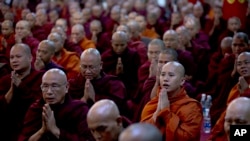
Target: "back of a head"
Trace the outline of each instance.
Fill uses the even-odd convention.
[[[119,137],[119,141],[162,141],[162,134],[159,129],[157,129],[154,125],[146,123],[137,123],[133,124],[128,127],[121,133]]]

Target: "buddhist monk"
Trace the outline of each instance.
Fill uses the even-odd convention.
[[[39,40],[40,41],[45,40],[49,34],[51,30],[51,29],[53,26],[54,25],[48,22],[48,18],[47,13],[45,9],[41,9],[37,11],[36,12],[36,20],[35,25],[32,30],[33,36]]]
[[[39,40],[33,37],[31,33],[31,28],[30,30],[29,22],[24,20],[21,20],[17,22],[15,29],[15,39],[16,43],[23,43],[27,44],[30,48],[32,53],[32,56],[35,57],[36,52],[39,42]]]
[[[34,13],[28,13],[25,18],[24,20],[28,21],[29,23],[29,25],[30,27],[32,31],[34,27],[36,22],[36,14]]]
[[[64,44],[62,36],[61,36],[57,33],[52,33],[48,35],[48,40],[53,41],[56,47],[55,52],[55,54],[53,58],[52,58],[55,62],[63,67],[67,73],[67,75],[68,79],[72,78],[78,74],[80,72],[79,67],[79,60],[80,60],[77,54],[78,53],[67,51],[67,50],[63,48],[63,44]]]
[[[215,92],[211,93],[212,96],[214,100],[213,99],[213,104],[210,111],[212,124],[213,126],[221,115],[224,110],[225,112],[226,104],[226,99],[228,99],[228,95],[230,91],[233,87],[238,81],[239,73],[237,73],[236,62],[237,56],[241,53],[249,50],[249,45],[248,38],[247,34],[246,34],[242,32],[239,32],[234,35],[232,43],[232,54],[231,54],[226,57],[222,59],[219,65],[218,73],[217,83],[213,85],[215,85]]]
[[[74,99],[79,99],[83,101],[88,103],[89,107],[90,107],[97,101],[103,99],[110,99],[114,101],[118,106],[123,115],[125,113],[127,112],[123,111],[126,109],[125,101],[126,95],[126,90],[124,84],[116,76],[110,75],[107,74],[102,71],[102,63],[100,54],[97,49],[89,48],[82,53],[80,61],[80,69],[81,73],[78,74],[74,79],[70,80],[70,86],[69,91],[71,95]]]
[[[9,58],[9,55],[11,47],[15,44],[15,38],[14,34],[15,35],[14,31],[13,22],[9,21],[10,20],[6,20],[1,23],[1,32],[2,34],[0,36],[0,54],[2,54]]]
[[[112,39],[112,49],[107,50],[107,51],[102,54],[103,68],[104,72],[117,76],[122,80],[125,85],[127,92],[127,99],[131,99],[135,93],[138,85],[138,78],[137,73],[140,66],[140,59],[139,55],[135,50],[128,47],[128,38],[127,34],[121,31],[118,31],[113,34]]]
[[[237,61],[237,71],[240,75],[239,80],[238,78],[238,83],[235,85],[234,86],[229,93],[227,98],[226,105],[227,105],[232,101],[238,97],[244,96],[245,97],[250,97],[250,90],[248,86],[249,86],[250,82],[250,66],[248,63],[249,60],[250,62],[250,53],[248,52],[243,52],[238,56]],[[221,107],[221,113],[219,118],[212,130],[212,132],[209,138],[209,139],[213,140],[214,139],[219,141],[224,138],[225,133],[223,129],[223,127],[225,119],[225,115],[226,107],[225,109],[223,105],[223,110]]]
[[[184,67],[180,63],[176,62],[169,62],[164,65],[161,71],[160,80],[160,86],[157,95],[146,104],[142,112],[141,118],[141,122],[147,122],[152,124],[158,127],[161,131],[164,136],[164,140],[169,141],[180,141],[185,140],[196,141],[194,140],[200,141],[200,130],[202,123],[202,110],[201,106],[199,102],[193,99],[188,97],[182,85],[184,84],[185,80],[185,72]]]
[[[10,55],[10,63],[12,70],[11,74],[5,76],[1,78],[0,83],[0,109],[2,113],[0,119],[1,125],[0,129],[1,135],[1,139],[11,141],[16,141],[19,133],[20,133],[24,117],[27,110],[32,103],[37,99],[41,97],[41,92],[40,88],[41,80],[43,73],[35,71],[31,66],[32,57],[30,48],[25,44],[20,43],[15,45],[11,48]]]
[[[245,97],[240,97],[238,98],[237,98],[231,102],[229,104],[227,108],[226,113],[224,125],[224,129],[225,131],[227,136],[227,140],[230,141],[230,125],[250,125],[250,109],[249,111],[250,103],[250,99]]]
[[[119,137],[119,141],[162,141],[162,135],[159,129],[153,125],[146,123],[135,123],[133,124],[132,124],[128,127],[121,133]]]
[[[72,27],[71,32],[71,40],[72,42],[77,44],[81,46],[79,47],[83,48],[81,49],[84,50],[88,48],[95,48],[95,45],[93,41],[88,39],[87,38],[85,34],[85,31],[83,25],[77,24],[76,24]]]
[[[71,27],[77,24],[79,24],[83,25],[85,22],[85,20],[84,20],[82,12],[78,11],[75,12],[71,15],[73,16],[69,18],[71,18],[71,22],[70,23]]]
[[[94,140],[89,129],[87,125],[86,118],[88,110],[87,104],[80,101],[72,100],[69,95],[68,92],[69,85],[67,81],[67,76],[62,70],[58,69],[51,69],[46,72],[43,76],[41,86],[43,96],[44,97],[32,104],[28,110],[25,118],[23,127],[21,135],[19,137],[18,141],[35,140],[72,140],[76,141],[85,140]]]
[[[95,103],[90,109],[87,115],[87,120],[88,126],[92,133],[92,134],[97,141],[101,140],[104,141],[118,141],[119,134],[121,133],[123,129],[127,127],[130,123],[130,122],[121,116],[117,106],[112,100],[104,99]]]
[[[34,64],[34,68],[37,70],[42,70],[46,71],[53,68],[57,68],[63,70],[64,70],[64,68],[52,61],[53,55],[54,57],[56,47],[55,46],[54,42],[53,42],[49,40],[44,40],[40,42],[36,53],[36,58]]]

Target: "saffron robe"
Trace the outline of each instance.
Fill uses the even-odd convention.
[[[201,106],[199,102],[193,99],[188,97],[184,89],[182,88],[179,93],[175,96],[173,97],[169,97],[170,107],[168,107],[160,111],[156,116],[156,122],[153,121],[153,115],[157,108],[158,102],[158,95],[156,96],[147,103],[144,108],[142,112],[141,118],[141,122],[147,122],[152,124],[159,128],[163,135],[166,141],[199,141],[200,139],[200,130],[202,123],[203,116],[202,115],[202,110]]]

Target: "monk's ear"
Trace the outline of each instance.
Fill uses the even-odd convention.
[[[185,77],[182,77],[182,79],[180,85],[183,86],[185,82],[186,78],[185,80]]]
[[[102,69],[103,63],[101,60],[100,65],[100,69]]]
[[[117,124],[120,126],[122,126],[122,117],[120,115],[116,120]]]

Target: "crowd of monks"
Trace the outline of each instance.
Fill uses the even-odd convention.
[[[250,124],[250,38],[250,2],[246,0],[186,0],[166,1],[164,6],[160,6],[156,0],[31,0],[0,1],[0,114],[0,140],[13,141],[40,141],[54,140],[91,141],[97,140],[112,141],[196,141],[202,140],[217,141],[230,141],[229,134],[229,128],[231,124]],[[212,132],[204,136],[203,129],[203,108],[200,102],[202,94],[210,95],[212,99],[210,110]]]

